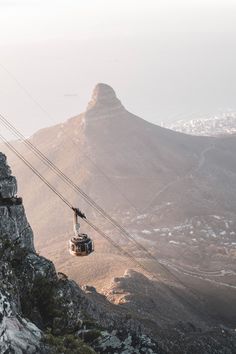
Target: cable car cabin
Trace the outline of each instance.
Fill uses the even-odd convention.
[[[93,241],[89,238],[87,234],[81,233],[79,232],[80,228],[80,225],[78,221],[78,217],[83,218],[81,219],[86,219],[86,216],[77,208],[73,208],[74,214],[74,220],[73,218],[74,224],[74,235],[69,242],[69,251],[71,255],[78,256],[86,256],[93,252],[94,250]]]
[[[78,256],[86,256],[88,255],[94,251],[93,244],[92,240],[85,234],[80,234],[76,237],[73,237],[69,242],[69,251],[71,255]]]

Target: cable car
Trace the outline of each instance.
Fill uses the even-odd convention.
[[[87,234],[81,233],[79,232],[80,226],[80,225],[78,221],[78,216],[82,218],[82,219],[86,219],[86,216],[77,208],[73,208],[74,214],[74,233],[75,235],[70,239],[69,244],[69,253],[74,256],[86,256],[93,252],[94,250],[93,241],[89,238]]]

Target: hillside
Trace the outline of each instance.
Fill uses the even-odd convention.
[[[0,153],[0,253],[0,354],[67,354],[124,353],[130,354],[137,352],[164,353],[159,347],[157,343],[147,336],[137,319],[131,315],[126,320],[125,326],[123,322],[126,314],[105,300],[98,301],[99,295],[91,289],[97,296],[93,299],[87,294],[91,291],[87,288],[83,291],[75,282],[69,280],[65,274],[57,273],[53,263],[35,252],[32,230],[27,220],[21,198],[17,198],[17,181],[12,175],[6,160],[6,156]]]
[[[209,317],[204,307],[204,303],[185,288],[174,285],[170,286],[159,276],[158,283],[132,270],[127,271],[124,278],[115,278],[105,297],[98,293],[94,287],[88,286],[81,288],[62,273],[57,273],[53,263],[36,253],[33,240],[33,232],[27,220],[22,200],[17,197],[17,181],[12,175],[6,160],[6,156],[0,153],[0,264],[1,268],[0,281],[0,353],[7,354],[91,354],[95,353],[118,354],[148,353],[153,354],[176,353],[182,352],[188,354],[199,349],[203,352],[213,353],[226,350],[230,354],[235,352],[235,332],[225,327],[223,332],[213,318]],[[113,304],[117,295],[121,298]]]
[[[236,156],[236,137],[200,137],[186,135],[156,126],[128,112],[117,97],[113,89],[106,84],[98,84],[95,89],[85,112],[61,124],[41,130],[28,139],[36,146],[91,197],[123,225],[164,264],[168,266],[181,280],[204,298],[209,305],[211,314],[216,316],[220,322],[235,326],[236,319],[231,310],[232,304],[235,300],[236,280]],[[35,239],[37,250],[54,261],[58,269],[68,274],[79,283],[94,285],[106,295],[114,277],[122,277],[129,268],[140,270],[131,261],[125,258],[115,249],[98,235],[82,224],[83,229],[94,237],[96,251],[91,256],[81,259],[71,257],[68,253],[67,243],[72,231],[72,214],[26,167],[7,151],[19,183],[20,192],[23,196],[29,219],[35,231]],[[154,272],[172,282],[161,270],[157,263],[146,259],[146,255],[142,254],[79,197],[38,161],[32,153],[19,141],[14,144],[36,168],[75,205],[79,206],[93,222],[98,225]]]

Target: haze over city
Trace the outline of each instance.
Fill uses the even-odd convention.
[[[154,123],[168,122],[180,119],[191,119],[236,109],[235,104],[236,74],[235,65],[236,5],[235,1],[211,0],[187,0],[111,1],[105,0],[85,1],[52,1],[0,1],[0,89],[1,113],[6,115],[26,136],[30,135],[38,129],[64,120],[85,110],[91,92],[96,82],[104,82],[113,86],[127,109]]]

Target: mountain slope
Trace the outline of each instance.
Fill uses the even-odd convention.
[[[74,282],[69,280],[65,274],[57,273],[53,263],[35,252],[32,229],[28,223],[21,200],[16,198],[17,188],[16,179],[12,176],[6,161],[6,156],[0,153],[0,252],[0,354],[10,354],[69,354],[73,353],[84,354],[104,353],[108,354],[123,353],[131,354],[139,351],[155,353],[164,353],[154,341],[143,332],[137,319],[133,317],[127,318],[125,326],[123,319],[126,314],[105,300],[103,302],[92,299]]]
[[[0,353],[34,354],[38,353],[47,354],[96,353],[116,354],[151,353],[155,354],[176,353],[191,354],[198,351],[211,354],[219,352],[233,354],[236,346],[235,331],[228,328],[221,329],[213,317],[209,316],[203,301],[183,286],[168,286],[166,282],[152,280],[139,273],[129,270],[122,278],[115,278],[107,292],[106,297],[96,292],[96,288],[87,286],[81,288],[62,273],[57,273],[53,263],[35,252],[32,230],[27,220],[21,198],[16,198],[17,188],[17,183],[6,162],[6,156],[0,153],[0,189],[1,193],[0,204],[0,265],[1,269],[0,278]]]
[[[43,129],[31,137],[30,141],[35,145],[67,175],[117,220],[125,226],[155,255],[188,283],[196,277],[203,282],[203,289],[216,282],[222,290],[229,285],[234,293],[236,268],[236,220],[235,216],[236,198],[236,137],[221,138],[189,136],[153,125],[127,111],[117,98],[113,89],[106,84],[98,84],[85,112],[59,125]],[[27,212],[36,234],[36,244],[41,253],[53,259],[60,270],[64,271],[81,283],[93,283],[100,289],[109,287],[110,282],[114,275],[122,276],[127,268],[137,268],[97,235],[82,225],[95,239],[96,252],[84,260],[71,258],[67,251],[67,241],[72,231],[72,216],[70,211],[19,161],[8,152],[11,163],[18,178],[20,190],[24,197]],[[42,165],[21,143],[15,141],[15,145],[36,168],[75,205],[84,210],[89,218],[94,221],[114,239],[134,254],[154,271],[160,275],[161,271],[157,264],[151,263],[116,231],[77,195],[59,180],[49,169]]]
[[[128,199],[139,209],[147,207],[154,194],[161,190],[169,183],[184,176],[198,165],[202,152],[211,145],[212,140],[191,137],[158,127],[143,120],[126,111],[109,86],[100,83],[95,89],[92,100],[89,104],[86,112],[69,120],[63,124],[41,130],[29,140],[51,159],[78,184],[95,199],[100,200],[105,207],[115,209],[129,206],[124,196]],[[35,195],[39,203],[38,214],[43,203],[43,195],[46,195],[45,189],[35,191],[35,179],[25,177],[22,181],[23,170],[25,175],[25,170],[14,157],[10,156],[19,177],[22,190],[26,192],[26,202],[31,208],[30,199],[27,195]],[[31,153],[21,144],[16,144],[17,148],[39,168],[39,163]],[[59,181],[55,178],[43,167],[42,172],[58,186]],[[35,212],[29,211],[34,214],[34,219],[38,219]],[[24,185],[27,179],[27,191]],[[64,191],[70,196],[70,191]],[[104,175],[109,177],[110,183]],[[26,176],[31,176],[29,171]],[[37,183],[40,189],[41,185]]]

